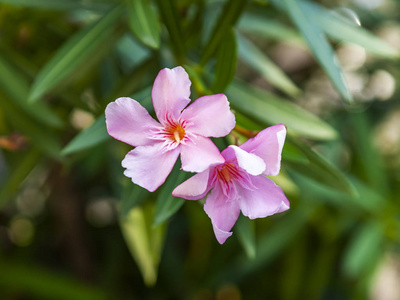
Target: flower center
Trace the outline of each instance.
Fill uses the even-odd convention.
[[[169,133],[170,136],[168,137],[172,140],[175,140],[178,144],[185,136],[185,131],[183,127],[179,124],[174,125],[176,126],[172,126],[167,129]]]
[[[225,163],[222,167],[218,168],[217,169],[217,175],[219,180],[227,184],[228,183],[233,179],[235,179],[238,177],[239,173],[239,171],[234,163]]]

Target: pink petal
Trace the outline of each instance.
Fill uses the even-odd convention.
[[[225,161],[218,149],[209,138],[197,135],[193,135],[190,139],[181,144],[181,152],[182,170],[190,172],[201,172],[207,169],[212,165],[225,163]]]
[[[114,102],[109,103],[105,111],[107,130],[109,135],[120,141],[124,142],[133,146],[153,145],[155,140],[149,139],[152,130],[155,130],[161,126],[158,122],[156,122],[138,102],[128,97],[122,97],[124,98],[119,98]]]
[[[193,132],[206,137],[222,137],[227,135],[235,127],[235,118],[229,107],[229,102],[224,94],[218,94],[216,95],[210,95],[199,98],[187,107],[182,113],[182,118],[192,124],[188,129]]]
[[[190,89],[191,83],[185,70],[181,67],[175,67],[177,68],[170,69],[166,68],[161,70],[155,80],[152,91],[152,99],[155,112],[159,121],[164,125],[167,117],[167,116],[172,117],[176,120],[178,119],[183,108],[185,108],[190,101],[189,97],[190,95]]]
[[[266,167],[265,162],[259,157],[255,154],[249,153],[234,145],[231,145],[223,151],[222,154],[227,161],[231,159],[237,159],[238,166],[243,169],[248,173],[252,175],[259,175],[263,173]]]
[[[281,164],[281,156],[282,150],[286,135],[286,127],[281,124],[269,127],[258,133],[256,137],[250,139],[241,145],[240,148],[250,153],[253,153],[258,156],[262,158],[266,164],[266,168],[263,174],[267,175],[271,175],[275,176],[279,173]]]
[[[240,200],[239,204],[243,215],[248,216],[250,219],[261,218],[281,212],[289,209],[290,204],[280,187],[276,185],[273,181],[261,175],[250,178],[255,189],[247,189],[242,187],[238,187],[238,192],[240,196]]]
[[[235,198],[228,199],[223,193],[218,184],[207,197],[206,202],[204,206],[204,210],[211,219],[215,235],[219,243],[223,244],[228,237],[232,235],[230,231],[238,218],[240,213],[240,209],[237,202]]]
[[[193,176],[179,185],[173,190],[172,194],[174,197],[178,197],[183,198],[189,200],[195,200],[202,199],[208,192],[212,187],[209,182],[209,177],[210,171],[208,168],[207,170],[197,174]]]
[[[179,155],[179,147],[169,151],[163,152],[162,153],[161,142],[153,146],[140,146],[131,151],[127,154],[122,162],[122,166],[125,168],[124,175],[132,179],[133,182],[152,192],[156,190],[160,185],[164,183],[167,177],[171,171]]]

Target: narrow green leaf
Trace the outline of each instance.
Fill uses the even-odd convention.
[[[354,234],[350,244],[347,249],[344,258],[342,267],[346,275],[352,278],[359,278],[366,270],[370,269],[371,265],[377,262],[377,258],[383,250],[385,236],[384,235],[384,229],[381,223],[374,221],[370,221],[367,223],[362,225]]]
[[[241,82],[235,81],[229,87],[227,91],[229,101],[234,109],[265,126],[282,123],[292,132],[310,138],[324,140],[334,139],[337,135],[336,131],[329,125],[314,115],[291,102],[286,101],[275,96],[265,91]]]
[[[174,213],[178,211],[180,207],[184,204],[185,200],[180,198],[174,197],[172,196],[172,192],[175,188],[177,186],[190,176],[190,173],[185,173],[179,169],[179,163],[176,163],[171,173],[168,177],[165,183],[161,188],[160,192],[157,198],[157,202],[156,211],[153,224],[156,226],[163,223],[169,219]]]
[[[158,49],[160,45],[160,26],[158,18],[155,10],[150,1],[146,0],[128,0],[127,5],[129,16],[129,24],[131,29],[137,38],[145,45],[155,49]]]
[[[0,210],[4,206],[11,197],[18,189],[20,185],[40,160],[41,152],[34,148],[29,150],[23,155],[21,155],[21,159],[15,167],[11,171],[3,185],[0,188]]]
[[[301,5],[315,23],[319,25],[328,35],[337,40],[357,44],[363,47],[368,51],[376,55],[388,58],[400,58],[400,52],[382,40],[361,27],[351,23],[343,17],[335,13],[324,8],[318,4],[306,1],[301,1]]]
[[[161,14],[170,36],[171,42],[171,46],[174,51],[178,64],[182,65],[184,61],[185,57],[185,41],[181,24],[181,18],[178,13],[174,0],[157,0],[157,4],[159,9],[160,14]]]
[[[9,62],[0,56],[0,86],[3,91],[26,113],[42,124],[54,127],[61,127],[63,123],[61,119],[44,103],[28,103],[29,86],[26,78],[21,75],[15,68],[13,68]]]
[[[276,21],[254,13],[246,12],[241,18],[238,24],[238,29],[243,32],[260,36],[286,42],[288,41],[300,43],[304,43],[301,37],[296,31],[281,23]]]
[[[316,59],[324,69],[326,73],[340,94],[347,102],[352,103],[353,99],[351,94],[344,79],[342,71],[337,58],[331,46],[328,42],[325,35],[320,26],[312,21],[309,16],[308,10],[301,5],[299,1],[293,0],[284,0],[285,6],[288,13],[292,20],[297,26],[307,42]]]
[[[242,215],[240,215],[235,225],[235,229],[238,235],[239,240],[241,244],[245,251],[248,258],[253,259],[256,257],[256,251],[255,234],[254,221],[253,221]]]
[[[124,238],[134,259],[138,265],[143,277],[144,281],[147,286],[152,286],[156,283],[159,263],[161,255],[165,233],[165,226],[160,226],[154,227],[150,225],[152,217],[154,213],[154,208],[149,206],[144,208],[138,207],[133,208],[126,217],[120,220],[120,224]]]
[[[246,0],[231,0],[227,1],[219,18],[213,30],[213,32],[209,40],[203,50],[203,53],[201,59],[201,65],[205,65],[208,61],[213,55],[226,35],[230,32],[242,13],[248,1]]]
[[[147,190],[135,184],[130,180],[125,177],[123,180],[126,183],[123,187],[122,194],[120,198],[119,212],[121,217],[126,217],[129,212],[135,207],[141,204],[150,194]]]
[[[87,9],[104,10],[110,7],[110,1],[104,0],[67,0],[69,1],[61,0],[34,0],[36,1],[28,0],[0,0],[0,4],[1,3],[9,4],[15,6],[21,6],[34,8],[45,9],[58,10],[81,9]]]
[[[287,94],[294,97],[300,94],[301,92],[297,87],[285,73],[260,50],[253,44],[248,40],[238,33],[237,37],[239,48],[239,58],[260,74],[263,78],[276,87]]]
[[[236,70],[237,54],[235,34],[231,30],[223,39],[219,47],[217,54],[217,60],[215,70],[215,78],[214,83],[212,88],[213,92],[218,93],[223,92],[233,79],[235,75]]]
[[[294,139],[289,137],[287,140],[287,144],[290,144],[297,148],[308,160],[308,163],[293,160],[286,163],[287,166],[300,173],[311,178],[324,185],[346,193],[355,197],[358,195],[356,190],[349,180],[347,178],[337,167],[333,165],[316,152],[304,144],[299,142]]]
[[[101,114],[92,125],[81,132],[76,136],[74,138],[61,152],[62,155],[67,155],[92,147],[101,143],[111,138],[110,137],[107,132],[105,120],[105,116]]]
[[[99,49],[110,47],[110,43],[109,39],[114,39],[113,34],[117,24],[123,12],[121,6],[118,6],[111,11],[94,24],[84,28],[67,41],[41,70],[32,86],[29,98],[31,102],[37,100],[59,84],[64,80],[73,77],[73,73],[85,67],[89,60],[98,56]]]

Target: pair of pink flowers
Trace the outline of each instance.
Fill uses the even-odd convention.
[[[197,200],[207,196],[204,208],[211,220],[217,240],[222,244],[232,234],[230,231],[241,212],[251,219],[264,217],[289,209],[289,203],[280,187],[263,175],[278,175],[280,168],[281,154],[286,134],[286,128],[282,125],[276,125],[263,130],[254,138],[249,140],[240,146],[230,146],[220,153],[209,137],[224,137],[235,127],[235,119],[225,95],[221,94],[200,97],[189,106],[190,87],[191,83],[187,74],[181,66],[173,69],[162,69],[155,80],[152,92],[152,100],[156,115],[160,123],[154,120],[138,102],[130,98],[120,98],[106,107],[106,121],[108,133],[116,139],[136,147],[128,153],[122,162],[122,166],[126,169],[124,174],[137,184],[153,192],[167,179],[180,153],[183,171],[198,173],[174,189],[173,196],[192,200]]]

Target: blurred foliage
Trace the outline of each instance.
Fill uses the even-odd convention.
[[[0,0],[0,299],[298,299],[399,299],[399,284],[390,284],[400,272],[399,244],[400,240],[400,92],[396,85],[399,81],[400,25],[397,20],[400,3],[394,0],[369,1],[243,0],[125,0]],[[283,188],[291,203],[291,209],[283,214],[251,221],[241,217],[235,227],[233,236],[222,246],[215,241],[210,221],[199,203],[171,197],[172,188],[187,178],[178,164],[164,185],[156,193],[150,193],[125,179],[120,163],[130,147],[108,137],[104,121],[104,108],[119,96],[132,96],[153,114],[150,95],[153,81],[161,68],[183,65],[192,80],[192,99],[208,93],[226,92],[238,124],[229,137],[214,141],[222,150],[229,143],[244,141],[246,136],[273,124],[284,123],[288,129],[288,137],[283,151],[281,175],[272,178]],[[394,274],[391,278],[383,277],[384,272]]]

